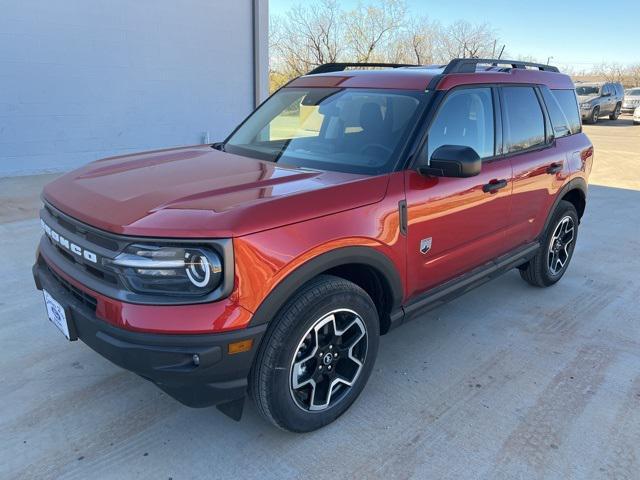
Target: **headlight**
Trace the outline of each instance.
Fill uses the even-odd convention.
[[[582,103],[581,106],[582,109],[589,109],[591,108],[591,104],[589,103]]]
[[[125,251],[112,260],[107,260],[106,266],[111,268],[120,273],[132,290],[139,293],[156,294],[169,294],[177,296],[196,296],[208,294],[221,284],[222,278],[222,262],[217,253],[209,249],[198,247],[159,246],[139,245],[135,244],[127,247]]]

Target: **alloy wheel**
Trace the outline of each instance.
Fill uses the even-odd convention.
[[[550,274],[555,276],[561,273],[566,266],[571,255],[571,250],[575,236],[575,226],[573,218],[567,215],[560,220],[557,225],[550,240],[548,250],[548,266]]]
[[[290,370],[290,393],[297,406],[306,411],[323,411],[333,406],[346,396],[362,371],[367,354],[368,340],[367,330],[364,321],[356,312],[346,309],[340,309],[329,312],[315,322],[313,326],[306,332],[295,351]]]

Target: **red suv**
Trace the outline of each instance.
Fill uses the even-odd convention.
[[[116,364],[147,379],[184,404],[195,407],[212,405],[238,419],[248,392],[262,415],[279,427],[303,433],[330,423],[347,410],[363,389],[376,359],[380,335],[420,314],[512,268],[518,268],[523,279],[537,287],[550,286],[564,276],[574,251],[593,158],[593,146],[581,130],[580,115],[572,80],[551,66],[501,60],[457,59],[442,67],[371,64],[328,64],[290,82],[261,105],[223,142],[97,160],[46,185],[41,219],[44,232],[33,271],[37,288],[43,290],[49,317],[71,341],[78,338]]]

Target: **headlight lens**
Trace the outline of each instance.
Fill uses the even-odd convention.
[[[112,260],[107,260],[107,266],[120,273],[131,289],[139,293],[156,294],[170,294],[176,296],[196,296],[208,294],[220,285],[222,278],[222,265],[221,260],[217,253],[209,249],[198,247],[160,246],[138,245],[134,244],[127,247],[125,251]]]
[[[591,104],[589,103],[582,103],[581,106],[582,109],[587,109],[591,108]]]

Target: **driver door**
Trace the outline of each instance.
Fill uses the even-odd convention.
[[[483,160],[481,174],[466,178],[452,178],[425,176],[412,169],[405,172],[405,184],[407,208],[407,284],[410,296],[414,296],[473,269],[505,253],[505,231],[509,221],[512,180],[511,160],[496,155],[496,138],[501,138],[501,131],[496,126],[497,94],[490,87],[454,88],[444,99],[430,127],[424,153],[429,159],[435,149],[442,145],[460,145],[472,147]]]

